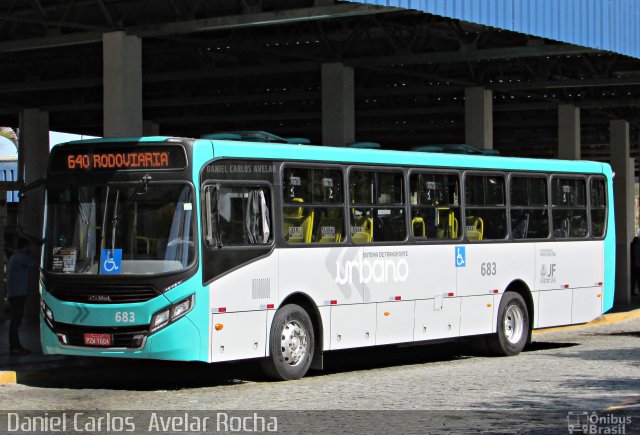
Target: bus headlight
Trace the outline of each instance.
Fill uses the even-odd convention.
[[[195,294],[190,296],[154,314],[151,321],[150,329],[150,333],[153,333],[163,328],[187,314],[193,307],[195,298]]]
[[[150,332],[152,333],[162,328],[168,324],[170,319],[170,309],[167,308],[157,313],[153,316],[150,328]]]
[[[173,306],[172,311],[171,320],[174,321],[183,316],[190,311],[193,298],[193,295],[183,300]]]
[[[43,314],[44,319],[47,325],[52,329],[53,329],[53,324],[54,318],[52,310],[47,306],[45,302],[41,298],[41,310]]]

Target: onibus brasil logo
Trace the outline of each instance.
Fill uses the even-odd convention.
[[[599,414],[594,411],[590,413],[583,411],[571,411],[567,413],[568,432],[571,434],[577,433],[586,434],[626,434],[627,425],[631,425],[631,416],[620,416],[609,413],[607,414]]]

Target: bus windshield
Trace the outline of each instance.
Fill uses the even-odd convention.
[[[193,195],[191,186],[184,183],[155,183],[143,178],[139,183],[114,183],[107,185],[86,185],[52,188],[48,189],[48,210],[46,248],[46,270],[55,273],[97,274],[154,274],[178,271],[187,267],[194,261],[195,245],[193,238]]]

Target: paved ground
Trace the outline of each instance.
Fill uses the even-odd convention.
[[[408,348],[389,348],[329,353],[325,359],[326,370],[298,381],[277,383],[264,380],[254,363],[209,365],[138,361],[98,360],[90,366],[54,369],[47,372],[18,372],[18,385],[0,385],[0,409],[186,410],[445,410],[488,410],[499,413],[506,410],[532,415],[552,410],[560,412],[565,420],[567,411],[577,410],[592,411],[614,407],[640,411],[640,317],[618,323],[536,334],[531,349],[516,357],[496,358],[472,356],[466,343],[454,343]]]

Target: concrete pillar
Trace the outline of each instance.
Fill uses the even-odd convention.
[[[493,149],[493,123],[492,100],[492,91],[481,87],[469,87],[465,89],[465,142],[470,145],[480,149]]]
[[[558,106],[558,159],[581,160],[581,144],[580,121],[580,109],[570,104],[562,104]]]
[[[635,160],[630,158],[629,125],[626,120],[610,120],[610,147],[612,168],[615,173],[614,188],[615,221],[616,231],[616,269],[615,304],[629,304],[631,299],[630,276],[631,271],[630,252],[630,244],[634,235],[634,228],[635,210],[634,196]]]
[[[46,177],[46,172],[49,153],[49,113],[34,109],[24,109],[20,115],[19,158],[19,176],[27,184]],[[44,218],[44,189],[34,189],[21,201],[19,218],[23,232],[42,239]],[[26,317],[31,320],[38,319],[39,299],[38,293],[39,272],[34,269],[29,285],[29,291],[26,310]],[[32,246],[32,258],[39,263],[41,256],[41,246]]]
[[[143,123],[143,135],[146,136],[159,136],[159,124],[155,122],[148,120],[144,120]]]
[[[103,33],[103,129],[105,137],[141,136],[143,131],[142,100],[142,57],[141,38],[134,36],[130,36],[122,31]]]
[[[322,136],[323,144],[329,146],[344,146],[349,143],[354,142],[355,138],[354,85],[354,73],[353,68],[347,67],[340,63],[328,63],[322,65],[321,72],[322,100]]]

